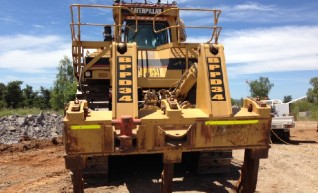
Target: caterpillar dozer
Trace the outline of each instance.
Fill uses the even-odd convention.
[[[223,152],[239,149],[245,149],[244,162],[241,171],[241,176],[236,188],[238,192],[254,192],[256,188],[259,163],[260,159],[268,157],[270,127],[271,123],[270,108],[260,101],[247,98],[239,112],[233,114],[223,45],[218,42],[221,29],[217,24],[222,10],[205,9],[179,8],[176,2],[170,3],[147,3],[147,1],[140,3],[116,0],[112,5],[74,4],[70,6],[71,14],[72,56],[75,76],[78,82],[77,98],[65,107],[64,127],[65,161],[66,168],[70,169],[74,192],[84,192],[83,177],[88,170],[108,176],[108,165],[109,157],[119,155],[123,156],[141,154],[163,154],[163,171],[161,175],[161,192],[167,193],[172,192],[172,184],[174,164],[182,162],[182,155],[187,152]],[[179,16],[183,13],[204,13],[208,16],[207,21],[211,21],[211,25],[195,26],[187,26]],[[209,31],[210,37],[205,43],[186,43],[186,29]],[[87,21],[96,18],[95,22]]]

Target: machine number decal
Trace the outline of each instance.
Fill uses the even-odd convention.
[[[224,84],[222,68],[221,62],[220,58],[216,57],[209,57],[207,58],[208,70],[208,74],[210,86],[211,96],[211,101],[224,101],[226,100]]]
[[[132,79],[133,81],[132,64],[132,57],[122,56],[118,56],[120,57],[117,57],[117,100],[118,103],[131,103],[133,100],[133,84]]]

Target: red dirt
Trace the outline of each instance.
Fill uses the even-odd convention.
[[[13,193],[21,192],[56,193],[67,193],[72,192],[72,186],[69,173],[64,167],[64,149],[60,139],[52,141],[45,140],[24,141],[18,144],[10,145],[6,145],[0,144],[0,192]],[[273,144],[269,154],[269,158],[261,161],[258,180],[257,192],[266,193],[300,193],[304,192],[309,193],[313,193],[317,192],[318,172],[318,140],[317,123],[308,121],[297,121],[296,128],[291,131],[291,144]],[[161,166],[161,160],[153,159],[149,162],[136,164],[136,162],[126,163],[126,167],[122,168],[121,162],[114,166],[113,172],[111,172],[111,182],[106,184],[102,182],[87,184],[85,186],[85,192],[116,192],[120,193],[129,192],[159,192],[159,181]],[[230,173],[219,175],[196,175],[188,172],[181,166],[176,168],[173,188],[174,192],[191,192],[195,193],[202,192],[230,192],[239,176],[240,168],[242,164],[243,156],[243,150],[235,150],[233,153],[234,158],[232,162]]]

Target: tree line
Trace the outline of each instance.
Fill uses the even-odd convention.
[[[317,120],[318,118],[318,77],[312,77],[309,82],[311,86],[307,91],[305,99],[299,100],[295,102],[290,105],[291,109],[290,113],[294,115],[298,115],[299,112],[310,112],[310,114],[309,119],[313,120]],[[270,82],[268,78],[264,77],[260,77],[259,79],[248,82],[248,83],[250,87],[250,92],[252,97],[258,97],[261,99],[268,99],[269,94],[271,89],[274,85],[274,84]],[[286,95],[288,96],[284,96],[283,101],[285,103],[292,101],[293,99],[291,95]]]
[[[271,89],[274,85],[274,83],[271,83],[267,77],[260,77],[259,79],[248,82],[248,84],[250,88],[251,97],[255,97],[254,98],[258,97],[261,99],[269,99],[269,96],[268,98]],[[306,94],[307,98],[306,101],[314,105],[318,105],[318,77],[312,77],[309,82],[312,87],[308,89]],[[291,95],[286,95],[288,96],[284,96],[283,102],[286,103],[293,100]]]
[[[33,86],[27,85],[22,89],[23,82],[18,80],[9,82],[6,84],[0,82],[0,109],[9,108],[13,109],[20,108],[29,108],[52,109],[56,110],[63,109],[65,103],[75,99],[77,85],[73,71],[73,67],[69,58],[65,56],[60,60],[57,69],[56,79],[55,80],[52,88],[45,88],[41,86],[39,90],[33,90]],[[259,77],[259,79],[248,81],[247,82],[250,88],[251,97],[263,99],[268,99],[270,91],[274,85],[267,77]],[[312,87],[308,89],[307,98],[300,106],[308,106],[313,105],[318,106],[318,77],[315,77],[309,80]],[[292,96],[288,95],[283,97],[284,102],[288,102],[292,100]],[[232,104],[236,104],[240,106],[242,100],[236,100],[232,99]],[[304,109],[296,107],[299,109]]]
[[[74,100],[76,91],[76,83],[73,72],[73,68],[70,59],[64,55],[64,58],[60,60],[57,70],[57,75],[52,88],[45,88],[41,86],[39,90],[34,90],[32,86],[27,85],[22,89],[23,81],[18,80],[9,82],[6,84],[0,82],[0,109],[10,108],[8,109],[27,108],[52,109],[56,110],[63,109],[65,103],[71,100]]]

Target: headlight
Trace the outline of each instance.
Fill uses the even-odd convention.
[[[90,78],[92,76],[92,72],[90,71],[86,71],[85,73],[85,77],[88,78]]]

